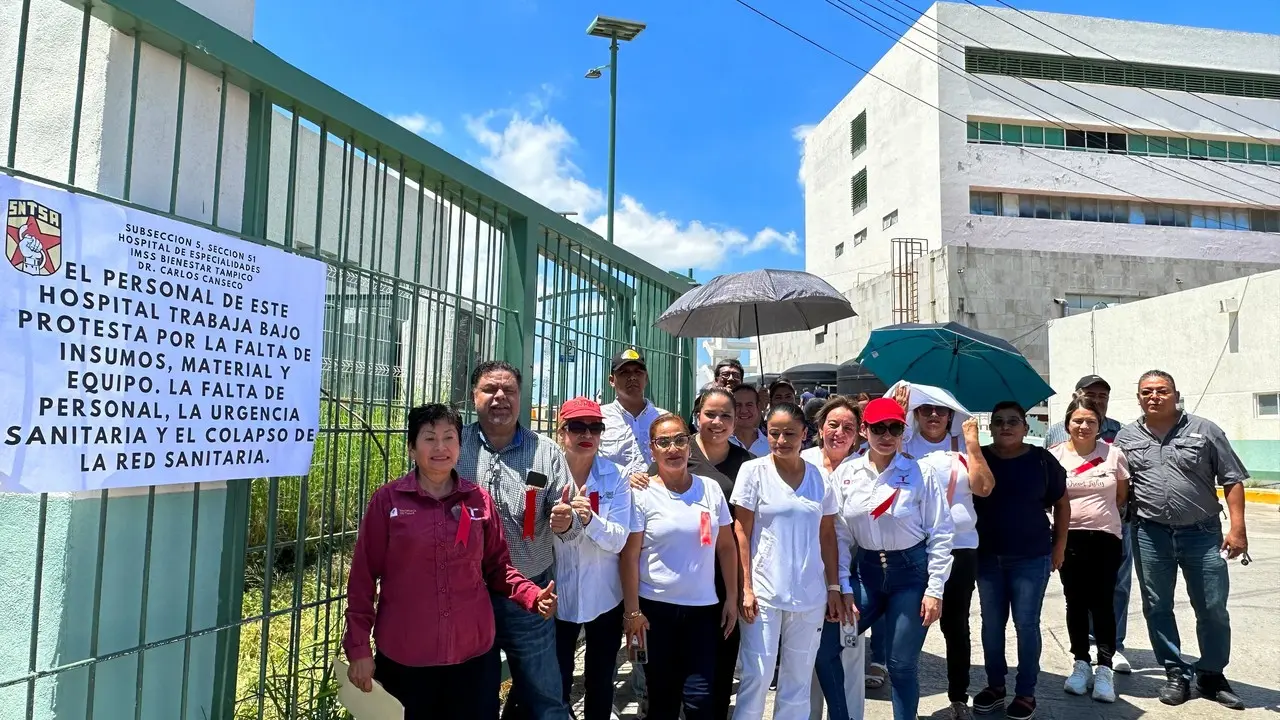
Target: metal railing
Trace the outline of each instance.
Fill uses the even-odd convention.
[[[524,369],[523,401],[534,429],[550,429],[558,403],[578,393],[608,399],[608,357],[631,343],[647,355],[654,403],[682,413],[693,396],[693,345],[652,329],[653,319],[692,282],[656,268],[490,177],[175,0],[0,0],[0,70],[13,81],[0,80],[0,172],[135,207],[316,258],[328,265],[325,311],[321,427],[310,474],[82,496],[0,496],[0,535],[12,560],[0,561],[8,620],[0,631],[0,716],[34,718],[342,718],[329,668],[339,646],[347,571],[358,525],[372,489],[407,471],[402,423],[408,407],[435,400],[470,406],[469,373],[479,359],[504,358]]]

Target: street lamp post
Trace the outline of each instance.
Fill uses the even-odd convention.
[[[614,239],[615,178],[616,126],[617,70],[618,40],[630,41],[646,28],[646,24],[602,16],[597,16],[588,27],[587,32],[590,36],[610,38],[610,61],[609,65],[593,68],[586,73],[588,79],[598,79],[606,68],[610,71],[610,107],[607,194],[607,241],[612,244]]]

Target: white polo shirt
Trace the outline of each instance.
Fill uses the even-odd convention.
[[[826,605],[826,584],[819,537],[822,517],[837,515],[836,497],[818,469],[808,462],[804,462],[805,474],[798,488],[792,489],[778,472],[771,455],[744,463],[739,470],[731,501],[733,505],[754,512],[754,520],[751,539],[751,578],[756,599],[762,606],[796,612],[808,611]]]
[[[729,441],[734,444],[747,450],[755,457],[760,458],[770,454],[770,449],[767,436],[763,430],[757,430],[757,437],[748,448],[736,435],[731,434]]]
[[[645,408],[636,417],[631,414],[616,400],[601,407],[605,429],[600,442],[599,456],[611,461],[622,467],[626,475],[644,470],[652,461],[649,430],[653,422],[666,412],[646,400]]]
[[[718,603],[715,586],[716,544],[721,529],[733,523],[729,508],[719,484],[705,476],[693,475],[691,487],[683,493],[674,493],[655,480],[645,489],[634,491],[631,532],[644,532],[640,556],[639,596],[650,600],[684,606],[709,606]],[[703,517],[705,513],[709,537],[707,542],[703,542]]]
[[[558,601],[557,618],[568,622],[585,623],[616,607],[623,600],[619,571],[619,555],[629,536],[632,511],[632,498],[628,477],[617,464],[597,456],[582,491],[586,495],[597,494],[598,509],[579,535],[568,541],[556,534],[554,545]]]

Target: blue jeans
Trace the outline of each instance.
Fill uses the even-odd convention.
[[[869,662],[875,664],[886,666],[888,661],[888,653],[885,641],[884,621],[880,620],[871,626],[868,641],[869,642],[868,653]]]
[[[1180,638],[1174,613],[1174,598],[1178,569],[1182,570],[1189,599],[1195,614],[1200,654],[1195,671],[1221,673],[1229,662],[1231,631],[1227,604],[1229,585],[1227,562],[1219,555],[1223,539],[1220,519],[1216,515],[1199,523],[1187,526],[1174,527],[1144,520],[1139,521],[1135,531],[1134,560],[1138,574],[1145,618],[1155,657],[1167,671],[1178,670],[1189,676],[1193,667],[1180,657]]]
[[[1006,659],[1006,627],[1011,613],[1016,630],[1018,666],[1015,685],[1015,696],[1034,697],[1041,657],[1041,611],[1051,568],[1050,556],[1020,557],[979,553],[977,583],[980,598],[981,634],[988,687],[998,690],[1005,687],[1008,670]]]
[[[815,673],[822,691],[827,711],[828,720],[847,720],[850,716],[844,687],[845,677],[840,655],[843,650],[841,624],[836,622],[824,622],[818,653],[815,660]],[[865,641],[860,637],[859,642]]]
[[[855,593],[862,623],[873,626],[883,619],[880,628],[887,654],[887,667],[892,688],[891,699],[895,720],[916,720],[919,701],[918,661],[928,628],[921,623],[920,609],[928,581],[927,554],[923,543],[907,550],[882,552],[864,549],[858,549],[855,561],[856,578]],[[835,687],[843,688],[843,671]]]
[[[546,619],[521,607],[507,598],[490,594],[496,625],[496,638],[492,653],[505,652],[513,683],[510,697],[503,713],[504,718],[543,720],[562,720],[568,716],[568,708],[562,697],[562,681],[557,656],[556,626],[554,621]],[[551,578],[551,571],[528,579],[544,588]]]

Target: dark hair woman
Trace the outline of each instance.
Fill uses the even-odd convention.
[[[409,474],[374,491],[358,533],[348,584],[347,628],[343,643],[350,665],[348,676],[352,684],[370,693],[374,679],[405,706],[405,720],[436,718],[497,718],[499,673],[491,652],[496,630],[489,592],[509,598],[530,611],[550,618],[557,608],[553,582],[542,590],[524,577],[512,565],[502,525],[490,495],[454,470],[460,450],[461,416],[446,404],[432,404],[409,411],[407,448],[414,467]],[[376,656],[370,646],[370,636],[377,645]]]

